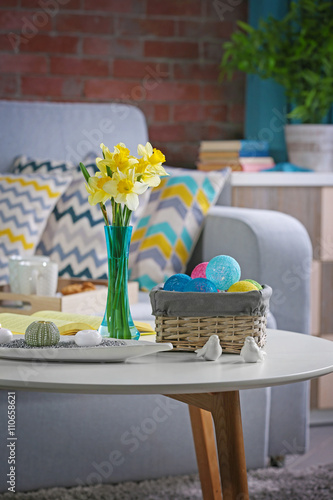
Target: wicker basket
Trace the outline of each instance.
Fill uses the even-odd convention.
[[[220,343],[225,353],[239,354],[247,336],[252,336],[260,347],[264,347],[266,340],[266,321],[269,299],[273,290],[265,284],[263,290],[240,293],[229,293],[223,294],[166,292],[160,287],[155,287],[150,295],[153,313],[156,317],[156,342],[171,342],[176,350],[193,351],[203,346],[211,335],[216,334],[220,339]]]

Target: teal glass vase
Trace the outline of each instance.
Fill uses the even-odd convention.
[[[132,320],[129,303],[128,294],[128,265],[129,249],[132,231],[132,226],[104,226],[108,259],[108,292],[105,313],[99,331],[102,337],[138,340],[140,335]]]

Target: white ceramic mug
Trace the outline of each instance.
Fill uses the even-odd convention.
[[[10,255],[9,258],[9,264],[8,262],[9,270],[9,278],[10,288],[12,293],[22,293],[20,289],[20,282],[18,273],[19,271],[19,263],[23,261],[32,262],[30,263],[36,262],[40,263],[45,262],[49,262],[50,258],[46,256],[30,256],[26,258],[20,255]]]
[[[27,295],[34,294],[48,296],[54,296],[57,290],[58,276],[58,267],[57,263],[50,261],[48,257],[38,256],[34,256],[33,258],[23,259],[12,259],[16,262],[10,266],[10,279],[11,291],[14,293],[19,293]]]

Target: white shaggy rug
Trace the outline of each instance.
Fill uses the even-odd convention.
[[[6,493],[0,494],[0,500],[140,500],[193,500],[202,499],[200,484],[197,474],[189,476],[181,476],[145,481],[137,483],[127,482],[114,485],[104,484],[86,487],[56,488],[25,493]],[[309,468],[301,472],[290,472],[286,469],[271,468],[252,471],[248,473],[250,500],[333,500],[333,464]]]

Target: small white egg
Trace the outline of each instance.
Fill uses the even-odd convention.
[[[78,331],[74,337],[75,343],[79,346],[94,346],[99,345],[102,341],[102,337],[97,330],[80,330],[82,331]]]
[[[13,335],[11,331],[5,328],[0,328],[0,343],[7,343],[12,341],[13,339]]]

